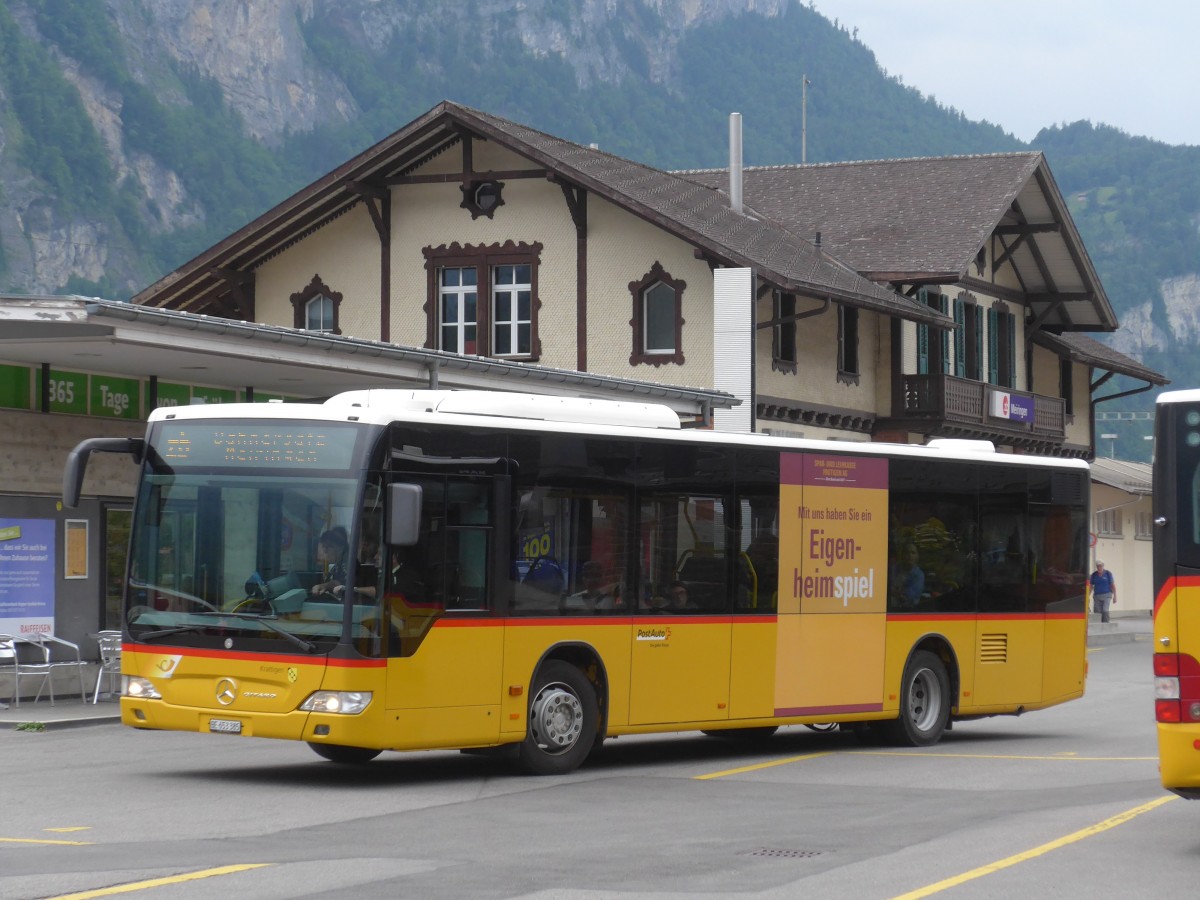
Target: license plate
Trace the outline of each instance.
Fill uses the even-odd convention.
[[[242,730],[242,724],[239,720],[216,719],[210,719],[210,731],[222,733],[239,734]]]

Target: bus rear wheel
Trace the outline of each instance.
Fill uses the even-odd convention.
[[[928,651],[917,651],[910,659],[905,668],[901,686],[900,716],[888,727],[888,736],[898,743],[913,746],[928,746],[936,743],[945,732],[950,713],[950,681],[945,665],[937,655]]]
[[[369,762],[380,754],[381,750],[342,745],[308,742],[309,746],[318,756],[338,764],[347,765],[361,765]]]
[[[528,733],[518,750],[518,762],[523,769],[531,774],[546,775],[565,774],[575,770],[595,747],[599,721],[598,702],[593,685],[577,667],[562,661],[552,660],[543,665],[538,674],[529,709]]]

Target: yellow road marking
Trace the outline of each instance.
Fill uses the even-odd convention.
[[[72,826],[70,827],[57,827],[44,829],[44,831],[59,833],[75,832],[77,831],[90,830],[92,826]]]
[[[893,900],[917,900],[961,884],[1031,859],[1113,828],[1179,797],[1172,795],[1162,797],[1060,838],[1023,852],[977,868],[905,894],[896,896]]]
[[[718,778],[730,775],[739,774],[821,757],[831,755],[829,751],[816,753],[793,757],[726,770],[716,772],[698,776],[694,776],[694,780],[706,780]]]
[[[695,776],[693,780],[709,780],[727,776],[741,774],[831,755],[862,755],[972,759],[1008,760],[1027,761],[1068,761],[1072,762],[1103,761],[1157,761],[1158,756],[1140,757],[1084,757],[1070,751],[1051,756],[949,753],[940,752],[898,751],[879,751],[860,750],[856,751],[825,751],[766,762]]]
[[[47,839],[13,838],[8,838],[0,837],[0,843],[20,843],[50,845],[63,845],[82,846],[94,844],[93,842]]]
[[[250,864],[232,865],[143,881],[57,896],[47,900],[89,900],[93,898],[109,896],[217,876],[236,873],[272,865],[265,864]]]
[[[1085,757],[1074,755],[1055,755],[1049,756],[1021,755],[981,754],[907,751],[878,751],[858,750],[860,751],[844,751],[851,755],[899,756],[972,759],[1051,761],[1157,761],[1158,756],[1140,757]]]

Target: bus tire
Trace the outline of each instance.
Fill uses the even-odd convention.
[[[573,665],[559,660],[545,662],[538,673],[530,701],[527,737],[519,746],[518,763],[527,773],[539,775],[556,775],[570,773],[583,762],[596,745],[599,719],[599,707],[594,687],[583,673]]]
[[[382,751],[380,750],[343,745],[308,742],[309,747],[319,756],[334,763],[344,765],[361,765],[369,762],[378,756]]]
[[[888,734],[895,742],[910,746],[928,746],[938,742],[947,728],[951,703],[949,677],[944,663],[935,653],[922,650],[913,654],[905,667],[900,690],[900,716],[889,724]]]

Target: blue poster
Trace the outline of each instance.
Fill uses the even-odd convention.
[[[51,632],[54,626],[55,586],[55,521],[50,519],[18,519],[0,518],[0,633],[19,635],[37,631]]]

